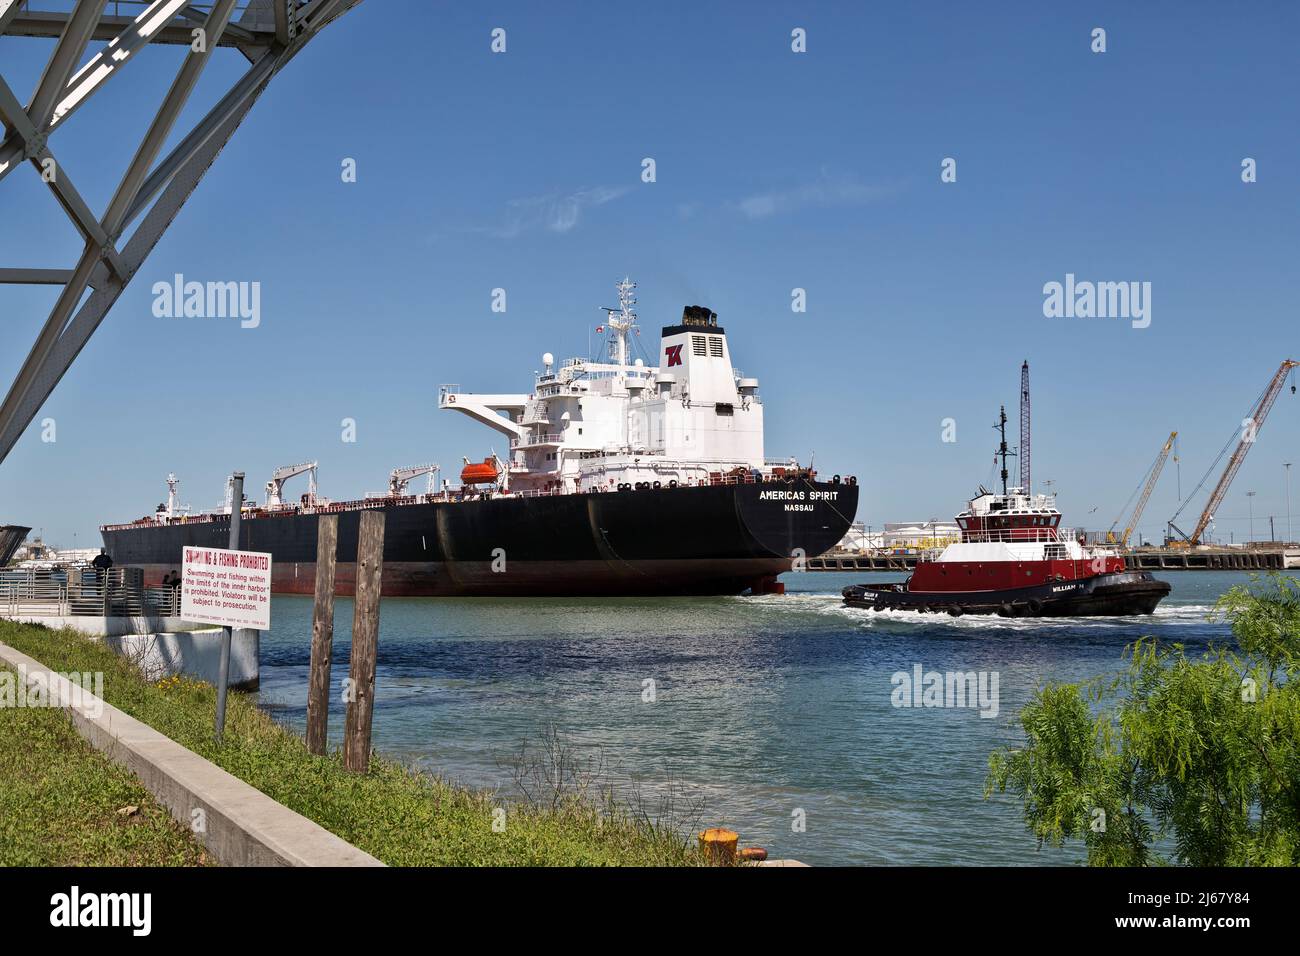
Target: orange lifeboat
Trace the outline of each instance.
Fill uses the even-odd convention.
[[[486,459],[481,463],[467,463],[461,473],[461,480],[464,485],[483,484],[495,484],[498,477],[498,469],[493,459]]]

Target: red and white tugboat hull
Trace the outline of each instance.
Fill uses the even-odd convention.
[[[1105,547],[1087,547],[1075,532],[1061,528],[1054,495],[1032,494],[1025,488],[1007,486],[1005,408],[996,427],[1001,429],[1002,493],[981,489],[956,518],[961,540],[949,544],[939,554],[923,556],[906,582],[851,586],[842,592],[846,605],[878,610],[988,614],[1007,616],[1116,616],[1153,613],[1159,602],[1172,591],[1169,584],[1155,579],[1149,572],[1127,570],[1123,556]],[[1022,405],[1022,441],[1027,449],[1027,419]]]
[[[1051,496],[1026,494],[1017,488],[998,494],[983,490],[956,519],[962,537],[936,555],[923,558],[907,581],[876,585],[856,585],[843,590],[845,604],[879,611],[896,610],[1013,616],[1110,616],[1150,614],[1171,589],[1169,584],[1155,579],[1149,572],[1127,570],[1124,558],[1110,549],[1084,546],[1071,530],[1059,528],[1060,515]]]
[[[949,614],[956,617],[965,614],[996,614],[1006,617],[1124,616],[1153,613],[1159,602],[1170,593],[1171,586],[1145,571],[1124,571],[1100,574],[1076,580],[989,591],[912,591],[907,582],[872,585],[856,585],[843,589],[845,605],[880,611],[899,610]]]

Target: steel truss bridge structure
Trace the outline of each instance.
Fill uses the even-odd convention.
[[[32,97],[23,105],[0,72],[0,180],[24,163],[32,165],[85,242],[74,268],[4,268],[0,261],[0,283],[59,285],[63,289],[0,407],[0,463],[6,457],[168,227],[216,157],[275,74],[326,26],[361,0],[62,0],[0,0],[0,34],[57,40]],[[75,187],[73,173],[57,161],[49,146],[50,136],[150,43],[190,46],[102,216],[95,215]],[[246,58],[250,66],[206,115],[160,160],[159,155],[211,55],[232,49]],[[104,44],[82,62],[90,43]],[[138,220],[128,238],[125,231]]]

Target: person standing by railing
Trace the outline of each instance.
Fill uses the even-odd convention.
[[[163,578],[163,586],[168,588],[168,611],[171,616],[179,616],[180,592],[182,580],[178,571],[173,570]]]
[[[99,554],[92,560],[91,564],[95,571],[96,583],[102,599],[103,613],[105,617],[109,616],[110,608],[108,574],[113,565],[113,560],[102,547]]]

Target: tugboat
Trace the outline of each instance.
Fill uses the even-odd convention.
[[[1172,590],[1169,584],[1144,571],[1127,571],[1124,558],[1112,549],[1086,547],[1071,530],[1060,528],[1061,514],[1055,506],[1055,495],[1031,494],[1028,487],[1008,487],[1005,406],[999,416],[1002,493],[980,490],[956,518],[961,537],[933,558],[922,558],[909,578],[901,583],[861,584],[843,589],[844,604],[878,611],[903,610],[960,616],[964,614],[996,614],[1006,617],[1122,616],[1153,613],[1159,602]],[[1027,432],[1027,366],[1022,412],[1022,437]],[[1022,481],[1027,475],[1026,459],[1022,459]],[[1022,438],[1022,451],[1027,451],[1027,442]]]

